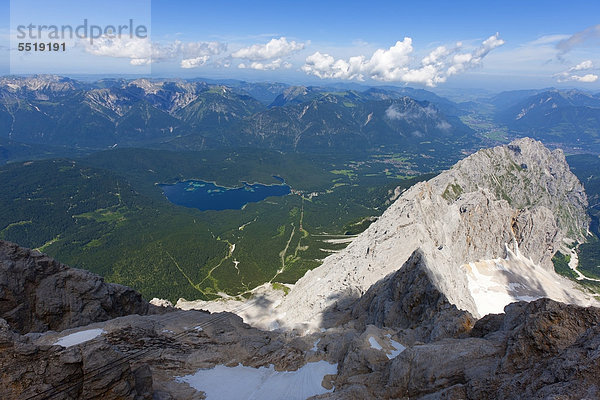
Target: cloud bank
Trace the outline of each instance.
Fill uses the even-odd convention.
[[[587,70],[593,68],[593,64],[591,60],[586,60],[569,69],[569,71],[576,71]]]
[[[463,51],[462,43],[457,43],[454,47],[450,48],[443,46],[438,47],[420,61],[420,65],[411,67],[413,49],[411,37],[405,37],[403,41],[397,41],[395,45],[387,49],[378,49],[368,58],[362,55],[351,57],[347,60],[337,59],[330,55],[317,52],[307,57],[305,63],[301,69],[307,74],[316,76],[322,79],[338,79],[363,81],[367,78],[380,81],[393,82],[420,83],[431,87],[446,81],[448,77],[481,65],[483,58],[492,50],[504,44],[497,33],[481,43],[479,47],[470,52]]]
[[[218,42],[187,42],[175,41],[167,44],[153,43],[147,38],[141,38],[115,37],[105,36],[95,40],[93,44],[84,40],[85,51],[93,55],[117,58],[124,58],[129,59],[130,64],[139,66],[159,62],[174,60],[179,60],[181,68],[194,68],[205,64],[211,57],[225,52],[227,48],[226,44]]]
[[[247,68],[251,69],[260,70],[274,70],[282,68],[288,69],[292,67],[291,63],[283,61],[282,59],[278,59],[268,62],[253,62],[247,65],[243,63],[238,64],[238,68],[243,69]]]
[[[435,118],[438,114],[437,109],[430,104],[425,107],[421,107],[411,110],[401,111],[396,104],[392,104],[386,109],[385,113],[387,117],[392,120],[400,120],[400,119],[412,121],[415,120],[419,120],[424,117],[429,118]]]

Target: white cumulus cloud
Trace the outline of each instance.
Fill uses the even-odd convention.
[[[597,76],[599,75],[591,74],[585,74],[587,75],[579,76],[574,76],[575,80],[580,81],[578,82],[591,83],[597,81],[599,77]]]
[[[482,63],[483,58],[492,50],[505,43],[497,33],[481,43],[479,47],[471,51],[463,51],[463,46],[460,42],[451,48],[440,46],[433,50],[416,65],[412,65],[412,59],[413,47],[411,38],[406,37],[388,49],[378,49],[368,58],[362,55],[351,57],[347,60],[337,59],[330,55],[317,52],[307,57],[305,63],[301,68],[305,73],[324,79],[364,80],[366,78],[382,81],[416,83],[420,83],[430,86],[435,86],[440,83],[445,82],[448,77],[478,66]]]
[[[451,124],[446,121],[441,120],[436,126],[437,128],[441,130],[448,131],[452,128]]]
[[[392,104],[386,109],[385,113],[388,118],[393,120],[397,120],[402,119],[411,121],[420,119],[424,117],[431,118],[435,118],[438,114],[438,110],[430,104],[425,107],[420,107],[416,109],[401,111],[396,104]]]
[[[130,58],[130,64],[136,66],[143,66],[151,64],[151,59],[149,58]]]
[[[278,39],[273,38],[267,44],[255,44],[251,46],[237,50],[230,55],[234,58],[244,59],[252,61],[261,61],[280,58],[301,50],[305,48],[306,43],[298,43],[294,41],[288,41],[286,37],[281,37]]]
[[[574,74],[561,74],[558,79],[558,82],[565,82],[574,81],[584,83],[592,83],[597,81],[599,77],[595,74],[576,75]]]
[[[385,112],[387,117],[390,119],[401,119],[405,118],[408,114],[401,111],[394,105],[392,104],[387,108]]]
[[[597,74],[589,73],[582,75],[574,73],[576,72],[589,70],[594,68],[593,62],[590,60],[586,60],[570,68],[566,71],[556,74],[555,76],[558,82],[572,82],[591,83],[595,82],[600,78]]]
[[[152,58],[152,42],[147,38],[142,38],[134,37],[135,38],[124,37],[120,38],[105,36],[95,40],[93,44],[89,43],[88,41],[84,41],[86,51],[92,55],[119,58],[129,58],[134,65],[144,65],[144,60]]]
[[[331,56],[327,54],[323,54],[319,52],[315,52],[315,53],[307,57],[304,66],[302,66],[302,70],[308,74],[311,74],[323,79],[324,78],[353,79],[364,80],[363,75],[361,72],[364,61],[364,56],[352,57],[347,61],[343,60],[336,60]]]
[[[577,71],[588,70],[593,68],[593,64],[591,60],[586,60],[569,69],[569,71]]]

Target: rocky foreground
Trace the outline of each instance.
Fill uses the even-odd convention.
[[[331,399],[413,399],[417,398],[434,399],[588,399],[600,397],[600,309],[563,304],[548,299],[515,303],[506,307],[505,314],[493,314],[476,321],[468,312],[459,310],[433,285],[424,268],[422,252],[416,252],[392,278],[373,287],[355,305],[351,321],[337,327],[303,336],[293,332],[262,331],[245,324],[240,317],[229,313],[210,314],[206,312],[156,308],[139,303],[136,314],[107,319],[110,312],[125,314],[131,310],[120,309],[117,302],[108,311],[102,301],[111,286],[83,271],[61,267],[40,278],[34,278],[40,266],[58,265],[47,257],[6,242],[0,242],[0,288],[3,300],[0,326],[0,399],[46,398],[65,399],[202,399],[204,394],[180,378],[217,366],[234,367],[240,364],[250,367],[274,366],[275,370],[293,371],[322,360],[332,366],[335,373],[321,376],[322,393],[312,398]],[[87,318],[61,321],[61,331],[47,330],[48,323],[31,325],[39,328],[25,332],[22,324],[10,322],[15,310],[7,308],[8,272],[18,270],[29,284],[36,279],[39,285],[55,280],[67,271],[70,278],[95,278],[97,290],[86,292],[90,303]],[[73,291],[66,285],[54,292],[56,298],[76,302],[81,293]],[[43,303],[37,305],[35,320],[51,314]]]
[[[101,277],[62,265],[40,253],[0,240],[0,398],[5,399],[280,399],[591,399],[600,397],[600,311],[594,296],[554,273],[550,260],[553,253],[570,240],[582,240],[588,226],[584,188],[570,172],[561,151],[550,152],[537,142],[526,139],[477,153],[431,181],[413,186],[345,250],[328,258],[322,266],[304,276],[287,296],[273,304],[267,296],[259,296],[246,303],[218,304],[238,313],[197,311],[149,305],[132,289],[103,282]]]

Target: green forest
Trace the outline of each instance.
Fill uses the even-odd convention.
[[[345,247],[349,238],[365,229],[385,209],[396,186],[407,187],[432,175],[409,177],[406,161],[396,162],[378,157],[358,159],[342,156],[325,160],[316,156],[249,149],[197,152],[174,152],[157,150],[123,149],[101,152],[77,159],[57,159],[10,163],[0,167],[0,179],[9,190],[0,193],[0,238],[42,251],[73,267],[84,268],[104,276],[107,281],[135,287],[148,299],[155,297],[176,301],[180,298],[193,299],[213,299],[225,294],[232,296],[245,295],[253,288],[266,282],[293,283],[308,270],[317,267],[326,256]],[[239,185],[241,181],[268,183],[277,183],[273,175],[282,176],[294,191],[288,196],[268,198],[258,203],[250,203],[240,210],[205,211],[173,205],[165,197],[157,184],[189,179],[200,179],[228,186]]]

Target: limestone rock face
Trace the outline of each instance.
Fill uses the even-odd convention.
[[[161,399],[203,399],[202,393],[175,378],[219,365],[233,367],[239,364],[255,368],[272,365],[278,370],[294,371],[310,361],[325,359],[325,355],[316,356],[307,341],[301,338],[288,337],[276,332],[264,332],[244,324],[240,317],[230,313],[214,314],[196,311],[173,311],[162,314],[131,315],[61,332],[50,332],[22,335],[14,332],[4,320],[0,319],[0,399],[44,398],[73,399],[128,399],[132,400]],[[102,334],[91,339],[65,347],[58,344],[60,339],[92,329],[102,329]],[[239,382],[230,382],[233,386]]]
[[[19,247],[15,244],[0,240],[0,317],[6,320],[12,328],[21,333],[66,329],[129,314],[146,314],[149,309],[149,304],[143,300],[140,294],[133,289],[120,285],[105,283],[101,277],[84,270],[72,269],[36,251]]]
[[[289,335],[284,332],[262,331],[244,324],[240,318],[230,313],[211,314],[194,311],[175,311],[160,315],[129,316],[94,324],[78,330],[101,326],[105,333],[93,340],[65,348],[53,344],[72,331],[19,336],[0,318],[0,361],[5,368],[0,373],[0,397],[10,399],[24,398],[42,392],[65,389],[66,394],[55,398],[160,399],[202,399],[202,393],[177,380],[181,376],[220,365],[230,367],[240,364],[254,368],[271,364],[278,370],[294,371],[309,362],[320,360],[338,364],[337,374],[328,378],[326,385],[335,388],[334,392],[314,397],[321,399],[515,399],[519,398],[538,399],[559,398],[580,399],[597,398],[600,394],[597,377],[600,372],[600,309],[561,304],[548,299],[541,299],[530,303],[522,302],[506,306],[506,314],[489,315],[477,322],[472,330],[452,337],[410,344],[398,354],[392,354],[386,341],[406,333],[404,329],[377,328],[371,324],[362,329],[331,328],[325,332],[308,337]],[[103,371],[95,375],[85,371]]]
[[[283,326],[317,329],[334,323],[336,309],[343,315],[374,284],[399,269],[414,251],[420,247],[432,284],[447,297],[449,303],[478,317],[483,316],[474,298],[484,290],[469,280],[466,266],[473,262],[507,260],[503,265],[507,273],[491,277],[503,288],[498,298],[500,308],[513,301],[543,297],[550,293],[561,293],[555,299],[584,305],[597,304],[578,290],[573,283],[554,274],[551,258],[565,238],[581,239],[588,227],[587,202],[582,185],[570,171],[561,150],[550,151],[539,142],[526,138],[513,141],[508,145],[479,151],[429,181],[416,184],[396,200],[379,219],[342,251],[326,258],[321,266],[305,274],[281,303],[267,316]],[[539,267],[526,282],[511,282],[511,259],[517,259]],[[513,248],[513,258],[507,250],[507,245]],[[514,292],[518,286],[525,295]],[[551,291],[543,285],[557,286]]]

